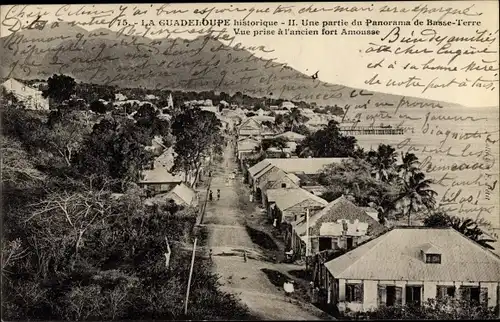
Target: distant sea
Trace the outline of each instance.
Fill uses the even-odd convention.
[[[352,118],[357,113],[363,113],[357,126],[366,126],[371,124],[375,114],[381,111],[384,116],[376,119],[375,126],[381,124],[397,127],[404,120],[402,127],[414,127],[413,131],[407,130],[404,135],[355,135],[358,145],[366,150],[377,149],[378,144],[389,144],[396,148],[399,154],[409,151],[416,154],[421,162],[430,156],[433,165],[438,167],[465,164],[472,166],[476,163],[488,164],[493,165],[490,169],[484,170],[479,169],[458,171],[439,169],[426,173],[429,178],[438,180],[446,174],[450,177],[456,177],[455,186],[451,187],[453,180],[445,180],[447,187],[437,184],[432,185],[434,189],[439,195],[437,199],[442,204],[447,203],[449,207],[457,207],[451,214],[489,222],[500,236],[500,215],[498,182],[493,189],[489,189],[485,184],[493,186],[499,175],[499,107],[477,108],[453,108],[438,109],[413,109],[401,110],[395,115],[393,110],[388,109],[352,111],[347,117]],[[431,112],[434,117],[448,118],[448,120],[438,119],[428,121],[429,127],[424,125],[427,112]],[[473,183],[469,185],[456,185],[463,181],[472,181],[480,176],[484,174],[475,183],[479,182],[481,186]],[[463,133],[476,133],[490,132],[489,138],[491,142],[486,142],[487,134],[480,134],[463,136]],[[400,114],[405,114],[414,119],[421,118],[420,120],[412,120],[401,118]],[[480,209],[480,207],[495,207],[488,212]],[[422,170],[428,169],[429,162],[424,162]],[[460,155],[455,157],[448,156],[447,152]],[[457,198],[453,198],[460,188],[461,190]],[[456,139],[452,137],[454,133],[459,133]],[[422,130],[423,127],[428,130],[425,134]],[[446,201],[440,199],[446,194]],[[473,122],[470,117],[479,120]],[[447,134],[447,140],[441,144]]]

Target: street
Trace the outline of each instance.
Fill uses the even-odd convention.
[[[220,275],[223,290],[237,295],[249,308],[252,314],[260,319],[273,320],[279,319],[288,320],[318,320],[324,318],[324,313],[309,303],[299,302],[295,300],[290,301],[285,298],[282,286],[273,285],[266,275],[261,269],[271,269],[278,270],[282,266],[266,260],[259,246],[253,243],[245,227],[245,216],[253,215],[242,209],[239,202],[240,195],[244,189],[241,174],[236,175],[236,179],[227,179],[233,171],[238,169],[234,154],[234,146],[230,145],[225,148],[223,161],[215,167],[212,176],[211,190],[213,191],[214,201],[208,202],[205,215],[202,224],[208,232],[208,243],[207,247],[213,250],[213,260],[215,273]],[[217,201],[217,188],[221,193],[221,198]],[[248,255],[245,262],[243,251]]]

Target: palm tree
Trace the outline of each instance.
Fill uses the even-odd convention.
[[[451,216],[440,210],[435,211],[429,216],[424,220],[424,225],[428,227],[451,227],[465,236],[473,240],[477,243],[486,248],[494,250],[494,247],[488,244],[495,241],[495,240],[484,237],[484,232],[479,228],[477,223],[473,219],[467,218],[460,218],[456,216]]]
[[[289,113],[285,115],[284,120],[285,118],[285,122],[291,129],[291,131],[294,131],[294,128],[300,124],[308,121],[307,117],[301,114],[300,110],[297,108],[292,108],[290,112]]]
[[[370,151],[367,156],[367,160],[375,169],[375,174],[377,178],[382,181],[386,182],[390,181],[391,177],[391,173],[394,167],[396,160],[396,153],[394,148],[390,145],[380,144],[378,147],[377,151]]]
[[[408,175],[413,173],[418,170],[418,166],[420,162],[419,163],[418,158],[415,154],[406,152],[405,154],[401,153],[401,157],[402,163],[397,165],[396,168],[397,171],[403,179],[406,179]]]
[[[411,226],[411,211],[418,211],[419,207],[423,206],[429,210],[433,208],[436,202],[434,197],[438,194],[429,186],[432,184],[432,180],[425,178],[425,174],[422,172],[415,172],[406,179],[403,179],[403,186],[402,190],[397,197],[395,201],[396,202],[402,199],[405,199],[409,201],[408,216],[408,225]]]

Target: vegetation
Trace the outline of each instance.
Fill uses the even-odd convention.
[[[19,109],[14,100],[2,105],[2,136],[1,140],[2,162],[3,227],[2,236],[2,318],[6,320],[63,320],[198,319],[202,320],[249,319],[248,311],[232,296],[219,290],[218,277],[211,273],[210,262],[198,257],[195,263],[188,315],[183,315],[184,299],[190,267],[190,248],[197,211],[191,208],[173,207],[151,207],[144,205],[145,195],[135,184],[142,169],[149,165],[152,156],[145,150],[154,135],[160,135],[167,144],[173,144],[172,129],[169,122],[159,119],[155,110],[148,107],[139,108],[135,119],[111,114],[102,115],[90,113],[65,103],[69,96],[76,95],[71,88],[72,79],[58,76],[49,81],[48,95],[54,99],[53,111],[49,113]],[[214,124],[213,119],[204,116],[196,122],[199,132],[205,134],[203,125]],[[172,250],[168,268],[165,261],[166,237]],[[178,141],[188,139],[179,135]],[[93,97],[84,104],[96,101]],[[196,135],[188,128],[186,133]]]
[[[445,298],[446,299],[430,299],[424,302],[420,306],[412,305],[395,306],[387,307],[382,307],[374,311],[368,312],[368,314],[349,312],[346,313],[346,317],[383,320],[465,320],[487,320],[498,319],[494,309],[482,306],[462,300]]]
[[[489,243],[496,241],[485,236],[483,231],[479,228],[477,223],[473,219],[467,218],[463,219],[455,216],[451,216],[445,213],[441,210],[436,210],[430,215],[424,219],[424,225],[428,227],[451,227],[469,238],[473,240],[482,246],[489,249],[494,249]]]
[[[218,155],[222,154],[223,139],[221,135],[221,122],[213,113],[196,108],[187,110],[176,116],[172,124],[172,132],[176,139],[174,147],[176,154],[174,162],[173,171],[177,171],[182,170],[186,173],[194,173],[197,179],[202,164],[206,157]]]
[[[305,138],[297,147],[297,154],[302,157],[352,157],[356,156],[356,139],[351,136],[345,136],[339,131],[338,122],[332,120],[326,127],[315,132]]]

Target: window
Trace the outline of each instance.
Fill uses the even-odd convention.
[[[281,186],[281,188],[286,188],[286,183],[282,183]]]
[[[425,254],[425,259],[426,263],[439,264],[441,263],[441,255],[439,254]]]
[[[347,237],[346,241],[347,249],[349,249],[353,248],[353,238],[351,237]]]
[[[407,304],[420,305],[421,301],[422,291],[422,286],[406,286],[406,302]]]
[[[362,303],[363,301],[363,283],[346,283],[346,302],[353,302]]]
[[[447,297],[455,298],[456,289],[455,286],[446,286],[438,285],[437,288],[437,296],[435,296],[439,299],[443,299]]]
[[[481,291],[480,287],[470,286],[462,286],[460,287],[461,297],[462,299],[471,302],[475,302],[476,304],[481,303],[480,299]],[[487,288],[485,288],[485,289],[487,293]],[[486,298],[487,300],[487,296],[486,294]]]

